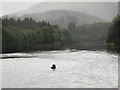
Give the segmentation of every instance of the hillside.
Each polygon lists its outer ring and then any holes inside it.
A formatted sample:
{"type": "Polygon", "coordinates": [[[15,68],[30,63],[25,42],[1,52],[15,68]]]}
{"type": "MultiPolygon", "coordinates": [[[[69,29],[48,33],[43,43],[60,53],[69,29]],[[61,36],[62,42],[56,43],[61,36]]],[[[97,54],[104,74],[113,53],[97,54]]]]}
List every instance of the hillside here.
{"type": "Polygon", "coordinates": [[[57,25],[58,25],[62,28],[67,28],[69,23],[75,22],[77,25],[88,23],[90,24],[96,22],[103,22],[105,21],[97,17],[93,16],[80,12],[73,11],[67,10],[52,10],[50,11],[49,11],[42,13],[27,14],[26,14],[22,16],[22,18],[29,17],[31,17],[37,21],[43,21],[50,22],[50,24],[57,25]]]}
{"type": "Polygon", "coordinates": [[[17,16],[21,16],[25,14],[41,13],[52,10],[70,10],[79,12],[83,12],[90,15],[96,16],[107,21],[112,21],[113,18],[117,15],[118,11],[118,3],[116,2],[44,2],[36,4],[29,8],[25,10],[18,12],[14,13],[13,15],[17,16]]]}

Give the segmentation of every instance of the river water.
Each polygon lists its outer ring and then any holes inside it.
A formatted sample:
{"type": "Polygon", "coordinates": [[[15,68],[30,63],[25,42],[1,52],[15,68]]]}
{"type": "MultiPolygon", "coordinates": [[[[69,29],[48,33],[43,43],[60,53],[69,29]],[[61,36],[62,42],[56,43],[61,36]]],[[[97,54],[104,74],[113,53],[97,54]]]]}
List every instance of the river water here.
{"type": "Polygon", "coordinates": [[[64,50],[60,51],[46,51],[42,52],[22,53],[2,54],[3,59],[1,60],[2,62],[2,87],[5,88],[117,88],[118,86],[118,56],[112,53],[109,53],[105,51],[89,51],[85,50],[81,51],[72,50],[74,51],[67,50],[64,50]],[[50,68],[53,63],[57,65],[57,69],[53,72],[50,68]]]}

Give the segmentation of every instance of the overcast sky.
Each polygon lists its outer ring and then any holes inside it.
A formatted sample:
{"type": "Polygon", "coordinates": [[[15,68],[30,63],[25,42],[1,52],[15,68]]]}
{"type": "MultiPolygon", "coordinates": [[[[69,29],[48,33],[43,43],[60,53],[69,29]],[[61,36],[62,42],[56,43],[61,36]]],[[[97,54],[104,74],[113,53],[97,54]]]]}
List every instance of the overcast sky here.
{"type": "Polygon", "coordinates": [[[16,12],[18,12],[26,9],[39,2],[74,2],[72,1],[77,2],[117,2],[120,0],[0,0],[0,16],[13,13],[16,12]]]}
{"type": "Polygon", "coordinates": [[[2,15],[9,14],[21,11],[26,9],[37,3],[38,2],[34,3],[36,2],[3,2],[2,5],[2,15]]]}

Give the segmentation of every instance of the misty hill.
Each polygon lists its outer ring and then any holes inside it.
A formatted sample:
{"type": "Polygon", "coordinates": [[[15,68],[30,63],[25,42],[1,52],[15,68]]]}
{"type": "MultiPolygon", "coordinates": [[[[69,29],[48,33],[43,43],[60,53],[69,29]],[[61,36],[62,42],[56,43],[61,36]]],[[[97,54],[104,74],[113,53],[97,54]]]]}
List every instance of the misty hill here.
{"type": "Polygon", "coordinates": [[[118,11],[118,3],[116,2],[44,2],[36,4],[29,8],[20,12],[15,13],[12,15],[21,16],[25,14],[41,13],[52,10],[70,10],[79,12],[83,12],[88,14],[91,15],[96,16],[107,21],[110,21],[117,15],[118,11]]]}
{"type": "Polygon", "coordinates": [[[97,17],[93,16],[80,12],[73,11],[67,10],[53,10],[49,11],[42,13],[27,14],[26,14],[22,16],[22,18],[29,17],[30,17],[37,21],[43,21],[50,22],[50,24],[57,25],[58,25],[62,28],[67,28],[69,23],[73,23],[74,22],[78,25],[87,23],[90,24],[96,22],[104,22],[104,20],[97,17]]]}

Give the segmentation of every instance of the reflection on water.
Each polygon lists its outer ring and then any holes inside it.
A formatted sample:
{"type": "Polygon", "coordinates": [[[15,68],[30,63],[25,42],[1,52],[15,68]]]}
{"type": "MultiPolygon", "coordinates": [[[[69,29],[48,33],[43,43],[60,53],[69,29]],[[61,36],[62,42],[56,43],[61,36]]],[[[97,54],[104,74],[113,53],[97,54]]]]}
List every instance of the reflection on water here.
{"type": "Polygon", "coordinates": [[[5,58],[2,60],[3,72],[3,88],[20,88],[18,87],[25,88],[99,88],[117,88],[118,84],[118,59],[117,55],[101,51],[81,51],[71,50],[73,51],[68,50],[65,50],[61,51],[47,51],[41,52],[25,53],[21,53],[5,54],[1,55],[5,58]],[[50,66],[54,63],[57,65],[57,69],[54,71],[51,70],[50,66]],[[10,58],[8,57],[13,57],[14,55],[14,58],[10,58]]]}

